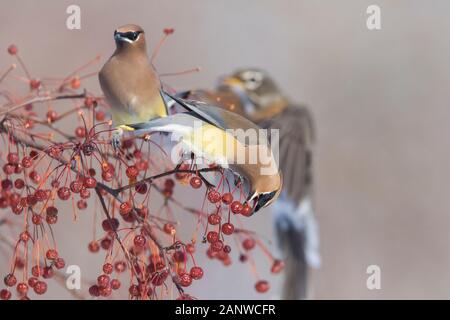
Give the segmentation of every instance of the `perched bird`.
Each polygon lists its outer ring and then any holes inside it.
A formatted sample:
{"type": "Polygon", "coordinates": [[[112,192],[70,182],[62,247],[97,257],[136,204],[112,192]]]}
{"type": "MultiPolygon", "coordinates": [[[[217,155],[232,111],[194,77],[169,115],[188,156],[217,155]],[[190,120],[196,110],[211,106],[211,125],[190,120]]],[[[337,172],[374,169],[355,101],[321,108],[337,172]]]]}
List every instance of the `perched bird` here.
{"type": "Polygon", "coordinates": [[[282,188],[282,179],[269,142],[265,137],[258,135],[260,128],[250,121],[235,113],[197,101],[180,99],[164,93],[163,94],[168,105],[179,104],[188,111],[181,112],[162,118],[155,119],[142,123],[130,125],[134,130],[130,135],[142,135],[154,132],[164,132],[171,133],[180,144],[182,153],[187,155],[194,153],[197,159],[205,159],[209,162],[217,164],[224,168],[229,168],[236,177],[236,181],[242,182],[247,196],[247,202],[254,202],[249,204],[253,209],[253,213],[273,203],[278,197],[282,188]],[[207,120],[201,115],[208,115],[207,120]]]}
{"type": "Polygon", "coordinates": [[[111,108],[113,124],[116,128],[121,128],[127,130],[127,125],[130,124],[143,122],[154,118],[167,116],[168,111],[161,95],[161,84],[158,75],[151,64],[147,54],[146,44],[144,30],[138,25],[130,24],[117,28],[114,33],[114,37],[116,44],[116,50],[103,67],[99,74],[99,81],[105,97],[111,108]]]}
{"type": "Polygon", "coordinates": [[[111,107],[113,124],[117,129],[111,141],[116,148],[124,131],[128,131],[131,135],[138,136],[153,132],[167,132],[182,139],[183,152],[195,153],[197,158],[204,158],[225,168],[230,168],[232,172],[242,183],[248,194],[247,201],[253,201],[254,212],[272,203],[278,196],[281,190],[282,180],[268,140],[258,136],[259,127],[242,116],[195,101],[187,101],[171,95],[163,90],[158,76],[147,55],[143,28],[130,23],[115,30],[116,50],[100,71],[99,80],[106,99],[111,107]],[[175,106],[179,106],[185,111],[175,114],[170,114],[169,110],[176,110],[175,106]],[[231,130],[237,130],[237,135],[231,133],[231,130]]]}
{"type": "Polygon", "coordinates": [[[279,198],[272,207],[274,215],[275,228],[278,244],[284,258],[286,277],[283,296],[286,299],[303,299],[307,297],[308,266],[316,267],[320,265],[318,230],[313,211],[313,201],[312,159],[314,138],[314,129],[311,115],[305,107],[294,105],[284,96],[270,76],[262,70],[256,69],[242,69],[221,80],[215,93],[202,90],[190,92],[190,95],[216,103],[229,110],[233,109],[242,114],[263,128],[272,129],[279,129],[279,166],[284,178],[283,190],[279,198]],[[230,98],[230,94],[235,96],[235,100],[230,98]],[[222,99],[223,95],[228,99],[222,99]]]}

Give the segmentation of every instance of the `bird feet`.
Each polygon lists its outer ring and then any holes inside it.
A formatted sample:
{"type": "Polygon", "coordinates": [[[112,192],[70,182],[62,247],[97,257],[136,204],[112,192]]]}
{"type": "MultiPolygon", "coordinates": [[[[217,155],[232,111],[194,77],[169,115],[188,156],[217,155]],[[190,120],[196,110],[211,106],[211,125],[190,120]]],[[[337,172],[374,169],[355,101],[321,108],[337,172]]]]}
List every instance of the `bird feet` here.
{"type": "Polygon", "coordinates": [[[124,131],[122,128],[118,127],[112,132],[111,144],[114,150],[114,151],[118,151],[120,147],[121,144],[121,140],[123,136],[124,131]]]}

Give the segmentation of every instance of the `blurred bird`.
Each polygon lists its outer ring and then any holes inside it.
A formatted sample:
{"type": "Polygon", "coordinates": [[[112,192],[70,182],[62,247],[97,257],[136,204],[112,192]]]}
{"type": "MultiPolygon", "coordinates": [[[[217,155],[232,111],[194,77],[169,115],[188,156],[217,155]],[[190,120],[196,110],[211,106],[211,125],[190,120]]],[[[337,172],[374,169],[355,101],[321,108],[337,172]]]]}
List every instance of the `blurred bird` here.
{"type": "Polygon", "coordinates": [[[314,129],[311,115],[305,107],[294,105],[282,94],[276,84],[265,71],[257,69],[243,69],[236,72],[220,81],[216,92],[201,90],[191,92],[189,95],[221,105],[223,108],[240,113],[263,128],[270,129],[279,129],[279,167],[284,177],[283,190],[277,202],[273,205],[273,209],[277,241],[285,262],[285,268],[286,276],[283,295],[284,299],[307,299],[308,273],[308,267],[320,267],[318,231],[313,211],[313,202],[312,157],[314,138],[314,129]]]}
{"type": "Polygon", "coordinates": [[[163,90],[158,76],[147,56],[144,32],[140,26],[129,24],[115,30],[116,50],[100,71],[99,80],[106,99],[111,107],[113,124],[117,129],[112,140],[114,146],[118,147],[120,138],[125,130],[136,136],[154,132],[165,132],[174,134],[181,138],[185,151],[193,152],[196,156],[219,164],[225,168],[229,167],[233,173],[243,184],[248,193],[247,201],[253,201],[254,212],[272,203],[279,195],[282,184],[281,177],[268,140],[260,139],[257,133],[254,138],[245,135],[241,137],[230,134],[229,129],[252,130],[258,133],[259,127],[237,114],[194,101],[187,101],[173,96],[163,90]],[[169,110],[175,110],[174,105],[180,106],[187,111],[169,116],[169,110]],[[252,163],[249,159],[256,160],[252,163]],[[263,160],[261,155],[265,155],[263,160]]]}

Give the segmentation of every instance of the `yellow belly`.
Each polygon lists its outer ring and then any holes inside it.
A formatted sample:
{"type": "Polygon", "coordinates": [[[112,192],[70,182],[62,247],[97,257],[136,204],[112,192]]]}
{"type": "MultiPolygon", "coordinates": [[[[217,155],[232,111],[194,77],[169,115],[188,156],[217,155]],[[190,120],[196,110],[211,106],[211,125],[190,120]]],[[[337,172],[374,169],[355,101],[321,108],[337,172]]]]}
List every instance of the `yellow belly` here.
{"type": "Polygon", "coordinates": [[[155,118],[167,116],[166,106],[161,96],[159,96],[154,99],[156,100],[144,105],[137,104],[136,106],[132,105],[130,108],[116,107],[112,107],[112,118],[114,126],[127,125],[139,123],[146,122],[155,118]]]}

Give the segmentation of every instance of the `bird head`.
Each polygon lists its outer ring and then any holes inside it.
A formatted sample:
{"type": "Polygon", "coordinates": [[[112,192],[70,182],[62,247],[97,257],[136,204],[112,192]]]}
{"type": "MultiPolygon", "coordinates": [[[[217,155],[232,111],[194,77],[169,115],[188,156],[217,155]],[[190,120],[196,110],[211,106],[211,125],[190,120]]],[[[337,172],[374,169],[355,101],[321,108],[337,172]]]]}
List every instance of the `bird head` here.
{"type": "Polygon", "coordinates": [[[284,98],[278,87],[271,77],[264,70],[253,68],[247,68],[238,70],[232,74],[223,78],[219,83],[218,88],[219,91],[232,91],[237,95],[238,95],[245,109],[250,113],[260,111],[272,105],[278,101],[284,100],[284,98]]]}
{"type": "Polygon", "coordinates": [[[282,188],[282,176],[280,172],[276,174],[272,175],[261,175],[253,179],[254,181],[251,182],[251,190],[247,199],[250,206],[252,206],[251,203],[253,200],[253,213],[258,211],[263,208],[268,206],[274,202],[279,196],[281,192],[282,188]]]}
{"type": "Polygon", "coordinates": [[[132,24],[128,24],[117,28],[114,32],[114,38],[116,42],[117,49],[126,48],[145,48],[145,43],[144,30],[140,26],[132,24]]]}

